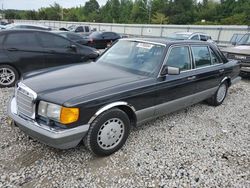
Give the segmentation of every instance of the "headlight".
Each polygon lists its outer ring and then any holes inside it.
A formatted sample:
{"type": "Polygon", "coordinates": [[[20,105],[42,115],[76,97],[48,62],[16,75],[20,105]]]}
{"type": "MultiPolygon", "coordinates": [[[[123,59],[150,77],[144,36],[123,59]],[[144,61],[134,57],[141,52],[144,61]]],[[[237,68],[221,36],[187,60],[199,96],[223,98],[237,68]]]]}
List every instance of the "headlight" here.
{"type": "Polygon", "coordinates": [[[79,118],[79,109],[77,108],[69,108],[47,102],[43,101],[40,101],[38,108],[38,115],[42,116],[43,117],[48,118],[55,121],[59,122],[63,124],[67,124],[72,123],[78,120],[79,118]]]}

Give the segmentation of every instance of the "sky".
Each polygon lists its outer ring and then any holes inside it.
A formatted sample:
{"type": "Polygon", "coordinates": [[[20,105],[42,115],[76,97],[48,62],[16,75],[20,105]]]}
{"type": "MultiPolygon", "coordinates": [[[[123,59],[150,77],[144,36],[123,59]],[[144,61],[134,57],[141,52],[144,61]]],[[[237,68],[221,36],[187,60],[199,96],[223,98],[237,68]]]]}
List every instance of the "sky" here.
{"type": "MultiPolygon", "coordinates": [[[[0,7],[5,9],[9,9],[28,10],[37,10],[42,7],[47,7],[55,2],[61,5],[62,7],[66,8],[75,7],[80,5],[84,5],[87,0],[0,0],[0,7]]],[[[107,0],[97,0],[100,5],[104,5],[105,4],[107,0]]]]}

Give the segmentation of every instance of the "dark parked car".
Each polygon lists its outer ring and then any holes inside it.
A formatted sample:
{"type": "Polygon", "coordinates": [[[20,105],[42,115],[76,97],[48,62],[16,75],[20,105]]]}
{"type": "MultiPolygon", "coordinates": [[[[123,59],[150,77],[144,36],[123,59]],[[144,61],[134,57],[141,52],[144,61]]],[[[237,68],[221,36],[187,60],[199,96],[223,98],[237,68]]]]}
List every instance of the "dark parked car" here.
{"type": "MultiPolygon", "coordinates": [[[[241,75],[244,76],[250,76],[250,33],[248,33],[244,35],[237,44],[236,46],[224,48],[223,47],[222,51],[227,58],[237,60],[241,62],[241,75]]],[[[234,44],[236,44],[235,42],[234,44]]]]}
{"type": "Polygon", "coordinates": [[[71,40],[82,45],[86,45],[87,43],[87,42],[83,37],[82,35],[72,32],[68,31],[55,31],[54,33],[58,34],[71,40]]]}
{"type": "Polygon", "coordinates": [[[49,32],[34,30],[5,30],[0,32],[0,87],[13,86],[23,73],[34,70],[63,65],[86,61],[90,59],[94,59],[99,55],[95,49],[85,46],[80,45],[61,36],[49,32]]]}
{"type": "Polygon", "coordinates": [[[6,26],[5,29],[15,29],[15,30],[20,29],[24,29],[39,30],[45,31],[49,31],[52,29],[49,27],[40,25],[24,24],[10,24],[6,26]]]}
{"type": "Polygon", "coordinates": [[[112,154],[123,146],[128,137],[131,126],[135,126],[157,117],[205,100],[211,105],[216,106],[221,105],[227,95],[228,87],[240,80],[238,76],[240,69],[237,61],[228,61],[214,45],[204,42],[187,42],[183,41],[175,42],[168,42],[164,39],[121,39],[110,48],[94,63],[65,66],[39,73],[28,74],[19,82],[9,106],[8,111],[9,115],[20,128],[29,135],[50,146],[62,149],[74,147],[83,139],[88,149],[95,154],[103,156],[112,154]]]}
{"type": "Polygon", "coordinates": [[[89,35],[89,36],[85,38],[86,42],[86,45],[93,47],[97,49],[104,49],[111,45],[113,42],[121,38],[122,37],[118,34],[114,32],[94,32],[89,35]]]}

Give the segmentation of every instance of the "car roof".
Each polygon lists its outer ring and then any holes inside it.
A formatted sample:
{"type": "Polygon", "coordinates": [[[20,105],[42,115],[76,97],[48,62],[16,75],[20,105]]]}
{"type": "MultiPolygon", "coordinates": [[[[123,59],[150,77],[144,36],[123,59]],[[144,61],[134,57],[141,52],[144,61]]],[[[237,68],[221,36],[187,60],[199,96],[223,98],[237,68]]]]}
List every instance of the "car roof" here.
{"type": "Polygon", "coordinates": [[[188,35],[198,34],[209,35],[203,32],[175,32],[175,34],[179,34],[188,35]]]}
{"type": "Polygon", "coordinates": [[[158,44],[163,45],[167,46],[165,45],[180,44],[210,44],[210,43],[203,41],[198,41],[194,40],[196,41],[188,40],[170,40],[166,38],[162,37],[163,38],[155,38],[152,37],[148,38],[123,38],[119,40],[122,40],[133,41],[146,42],[158,44]]]}
{"type": "Polygon", "coordinates": [[[66,33],[64,34],[69,34],[80,35],[76,33],[71,31],[62,31],[58,30],[60,31],[51,31],[52,33],[61,34],[66,33]]]}
{"type": "Polygon", "coordinates": [[[7,25],[11,27],[12,26],[31,26],[45,28],[50,28],[48,27],[43,25],[33,24],[24,24],[19,23],[15,23],[7,25]]]}
{"type": "Polygon", "coordinates": [[[45,30],[33,29],[13,29],[9,30],[1,30],[0,32],[0,36],[1,34],[16,33],[21,33],[26,32],[24,33],[31,32],[35,32],[46,33],[50,34],[57,35],[57,34],[50,31],[45,30]]]}

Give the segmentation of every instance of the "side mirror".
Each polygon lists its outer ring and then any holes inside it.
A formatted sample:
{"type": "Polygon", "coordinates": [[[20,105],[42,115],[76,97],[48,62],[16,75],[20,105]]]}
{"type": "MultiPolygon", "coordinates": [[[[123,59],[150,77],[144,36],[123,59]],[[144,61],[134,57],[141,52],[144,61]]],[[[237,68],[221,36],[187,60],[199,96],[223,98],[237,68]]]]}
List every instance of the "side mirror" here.
{"type": "Polygon", "coordinates": [[[236,42],[232,42],[232,45],[236,46],[234,45],[238,44],[236,42]]]}
{"type": "Polygon", "coordinates": [[[71,50],[76,52],[77,50],[77,46],[73,44],[71,45],[67,48],[71,49],[71,50]]]}
{"type": "Polygon", "coordinates": [[[168,74],[169,75],[179,75],[180,73],[180,68],[168,66],[164,65],[160,74],[162,76],[164,76],[168,74]]]}

